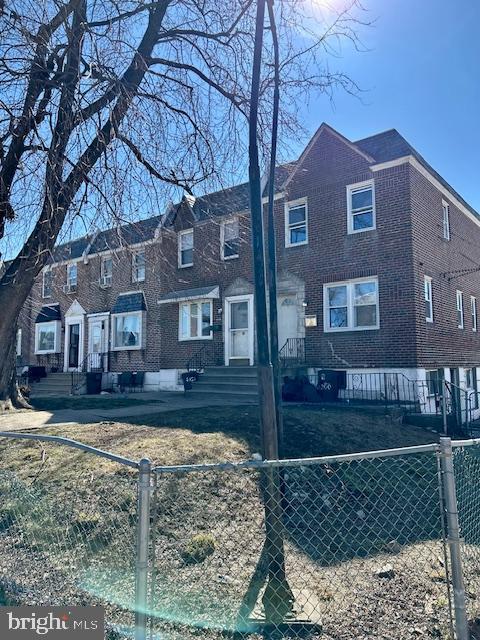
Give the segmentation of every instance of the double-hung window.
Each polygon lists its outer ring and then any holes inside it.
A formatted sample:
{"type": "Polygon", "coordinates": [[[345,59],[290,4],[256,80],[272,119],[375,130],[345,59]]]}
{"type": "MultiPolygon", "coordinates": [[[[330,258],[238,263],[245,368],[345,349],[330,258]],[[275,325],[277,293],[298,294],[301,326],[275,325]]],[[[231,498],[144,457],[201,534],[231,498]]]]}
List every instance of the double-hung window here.
{"type": "Polygon", "coordinates": [[[347,209],[348,213],[347,228],[349,234],[357,233],[375,229],[376,224],[375,205],[375,192],[373,180],[365,182],[347,186],[347,209]]]}
{"type": "Polygon", "coordinates": [[[101,285],[105,287],[109,287],[112,285],[113,271],[113,260],[111,256],[107,256],[102,258],[101,263],[101,285]]]}
{"type": "Polygon", "coordinates": [[[456,292],[456,301],[457,323],[457,327],[463,329],[464,327],[464,318],[463,299],[463,295],[462,291],[458,290],[456,292]]]}
{"type": "Polygon", "coordinates": [[[78,270],[77,265],[78,264],[74,263],[67,266],[67,276],[66,291],[71,292],[76,291],[77,287],[78,275],[78,270]]]}
{"type": "Polygon", "coordinates": [[[178,264],[180,268],[187,267],[194,265],[193,264],[194,233],[192,228],[188,230],[182,231],[178,234],[178,264]]]}
{"type": "Polygon", "coordinates": [[[143,315],[141,311],[119,314],[113,316],[113,346],[114,350],[119,350],[138,349],[142,348],[142,333],[143,315]]]}
{"type": "Polygon", "coordinates": [[[211,328],[212,322],[212,300],[200,300],[198,301],[181,303],[179,309],[180,316],[179,319],[179,340],[208,339],[212,338],[212,332],[211,328]]]}
{"type": "Polygon", "coordinates": [[[141,282],[145,281],[146,264],[145,251],[138,251],[132,254],[132,283],[141,282]]]}
{"type": "Polygon", "coordinates": [[[285,204],[285,246],[288,247],[306,244],[308,243],[308,209],[306,199],[290,202],[285,204]]]}
{"type": "Polygon", "coordinates": [[[324,327],[326,332],[377,329],[379,324],[378,277],[372,277],[324,285],[324,327]]]}
{"type": "Polygon", "coordinates": [[[35,354],[42,354],[55,353],[59,351],[60,329],[60,325],[59,321],[53,321],[49,322],[36,323],[35,327],[35,354]]]}
{"type": "Polygon", "coordinates": [[[432,278],[425,275],[424,280],[424,287],[425,309],[425,316],[427,322],[433,322],[433,308],[432,285],[432,278]]]}
{"type": "Polygon", "coordinates": [[[48,298],[52,296],[53,284],[53,271],[49,268],[43,272],[42,289],[42,298],[48,298]]]}
{"type": "Polygon", "coordinates": [[[442,200],[443,223],[443,238],[448,241],[450,240],[450,222],[449,213],[450,209],[448,203],[442,200]]]}
{"type": "Polygon", "coordinates": [[[239,257],[239,221],[237,217],[233,219],[224,221],[221,227],[221,256],[223,260],[235,258],[239,257]]]}
{"type": "Polygon", "coordinates": [[[476,332],[477,330],[477,302],[476,297],[472,296],[470,297],[471,309],[472,331],[476,332]]]}

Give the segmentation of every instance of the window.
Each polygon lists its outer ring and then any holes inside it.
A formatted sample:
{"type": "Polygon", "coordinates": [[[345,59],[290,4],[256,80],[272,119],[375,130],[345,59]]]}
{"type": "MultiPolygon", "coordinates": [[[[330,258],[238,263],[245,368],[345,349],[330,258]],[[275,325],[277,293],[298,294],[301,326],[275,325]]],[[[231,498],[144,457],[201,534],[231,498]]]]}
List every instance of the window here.
{"type": "Polygon", "coordinates": [[[140,349],[142,345],[142,312],[129,313],[116,315],[113,318],[113,346],[115,350],[140,349]]]}
{"type": "Polygon", "coordinates": [[[36,324],[35,337],[35,354],[56,353],[58,350],[60,322],[56,321],[49,322],[41,323],[36,324]]]}
{"type": "Polygon", "coordinates": [[[470,300],[471,304],[471,311],[472,327],[472,331],[476,332],[477,330],[477,304],[476,297],[472,296],[471,296],[470,300]]]}
{"type": "Polygon", "coordinates": [[[362,232],[374,229],[376,224],[375,215],[375,201],[374,184],[373,181],[347,186],[347,203],[348,217],[347,226],[349,234],[362,232]]]}
{"type": "Polygon", "coordinates": [[[444,201],[442,201],[443,219],[443,238],[448,241],[450,240],[450,232],[449,209],[449,204],[444,201]]]}
{"type": "Polygon", "coordinates": [[[424,286],[425,308],[425,316],[427,322],[433,322],[433,309],[432,286],[432,278],[425,276],[424,279],[424,286]]]}
{"type": "Polygon", "coordinates": [[[441,370],[434,369],[432,370],[426,370],[426,378],[427,390],[428,396],[440,395],[443,382],[443,376],[441,370]]]}
{"type": "Polygon", "coordinates": [[[101,265],[101,279],[100,284],[105,287],[110,287],[112,284],[113,264],[113,260],[111,256],[102,258],[101,265]]]}
{"type": "Polygon", "coordinates": [[[132,256],[132,282],[143,282],[145,279],[145,266],[146,262],[145,257],[145,251],[137,251],[132,256]]]}
{"type": "Polygon", "coordinates": [[[180,314],[179,325],[179,340],[202,339],[208,339],[212,337],[211,327],[212,321],[212,301],[195,301],[197,302],[181,303],[179,309],[180,314]]]}
{"type": "Polygon", "coordinates": [[[16,355],[17,357],[21,357],[22,353],[22,329],[18,327],[16,337],[16,355]]]}
{"type": "Polygon", "coordinates": [[[178,236],[178,261],[179,267],[187,267],[193,265],[193,252],[194,242],[193,229],[180,232],[178,236]]]}
{"type": "Polygon", "coordinates": [[[52,296],[53,282],[53,272],[51,269],[47,269],[47,270],[43,272],[42,293],[42,298],[48,298],[52,296]]]}
{"type": "Polygon", "coordinates": [[[76,263],[67,265],[67,276],[66,291],[69,292],[75,291],[77,287],[77,279],[78,273],[77,264],[76,263]]]}
{"type": "Polygon", "coordinates": [[[285,206],[285,246],[289,247],[298,245],[307,244],[308,240],[308,222],[307,201],[305,200],[287,203],[285,206]]]}
{"type": "Polygon", "coordinates": [[[329,284],[324,286],[324,323],[325,331],[343,331],[352,330],[375,329],[379,328],[378,278],[369,278],[329,284]]]}
{"type": "Polygon", "coordinates": [[[456,302],[457,318],[457,322],[458,328],[464,329],[464,322],[463,299],[463,295],[462,291],[457,290],[456,293],[456,302]]]}
{"type": "Polygon", "coordinates": [[[238,218],[222,222],[221,229],[221,256],[223,260],[235,258],[239,256],[239,222],[238,218]]]}

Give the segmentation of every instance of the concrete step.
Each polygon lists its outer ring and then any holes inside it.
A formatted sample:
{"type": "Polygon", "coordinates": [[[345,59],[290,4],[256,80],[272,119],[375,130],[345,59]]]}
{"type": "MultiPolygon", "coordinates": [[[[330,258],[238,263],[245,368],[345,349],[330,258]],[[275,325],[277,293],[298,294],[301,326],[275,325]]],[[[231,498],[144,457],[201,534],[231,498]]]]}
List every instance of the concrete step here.
{"type": "Polygon", "coordinates": [[[222,391],[227,392],[234,393],[236,392],[258,394],[258,386],[254,383],[246,383],[227,380],[220,381],[213,381],[209,379],[204,380],[200,379],[194,384],[194,388],[200,390],[213,393],[222,391]]]}

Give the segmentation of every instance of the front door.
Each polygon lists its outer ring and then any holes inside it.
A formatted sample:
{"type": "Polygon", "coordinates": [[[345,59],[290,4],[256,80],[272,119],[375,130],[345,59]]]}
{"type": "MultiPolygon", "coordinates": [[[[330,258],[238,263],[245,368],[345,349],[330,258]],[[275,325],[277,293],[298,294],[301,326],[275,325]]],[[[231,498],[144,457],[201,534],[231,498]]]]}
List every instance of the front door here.
{"type": "Polygon", "coordinates": [[[79,364],[80,332],[80,324],[69,324],[68,357],[68,368],[71,369],[78,368],[79,364]]]}
{"type": "Polygon", "coordinates": [[[298,312],[295,294],[288,296],[279,296],[277,300],[278,318],[278,345],[280,351],[289,338],[298,338],[298,312]]]}
{"type": "Polygon", "coordinates": [[[105,358],[106,348],[106,319],[89,319],[89,348],[88,369],[91,371],[96,371],[104,370],[104,362],[101,360],[105,358]]]}
{"type": "Polygon", "coordinates": [[[226,328],[225,337],[226,343],[225,347],[226,365],[253,365],[253,296],[249,295],[226,299],[226,328]]]}

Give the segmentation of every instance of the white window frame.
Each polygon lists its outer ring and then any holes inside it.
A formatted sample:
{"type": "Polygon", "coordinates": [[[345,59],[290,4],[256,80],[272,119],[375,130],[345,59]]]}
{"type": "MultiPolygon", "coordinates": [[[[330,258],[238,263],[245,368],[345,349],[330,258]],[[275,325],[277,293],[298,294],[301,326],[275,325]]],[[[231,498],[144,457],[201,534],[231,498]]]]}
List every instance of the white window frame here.
{"type": "Polygon", "coordinates": [[[179,232],[177,236],[177,242],[178,264],[178,268],[185,268],[193,266],[194,262],[193,263],[194,243],[194,229],[190,228],[179,232]],[[182,261],[182,237],[192,234],[192,262],[183,264],[182,261]]]}
{"type": "Polygon", "coordinates": [[[472,325],[472,331],[477,332],[478,319],[477,312],[477,300],[475,296],[470,296],[471,313],[472,325]]]}
{"type": "Polygon", "coordinates": [[[237,239],[240,240],[240,226],[238,217],[233,217],[222,221],[221,226],[220,232],[221,240],[221,259],[225,261],[239,258],[239,253],[233,254],[229,256],[225,256],[225,229],[228,224],[237,223],[238,233],[237,239]]]}
{"type": "Polygon", "coordinates": [[[112,351],[124,351],[141,350],[143,347],[143,337],[144,315],[144,311],[132,311],[122,313],[112,314],[111,333],[112,331],[111,339],[112,351]],[[139,318],[139,337],[140,341],[139,345],[131,346],[116,346],[115,337],[116,339],[116,324],[117,318],[127,317],[128,316],[134,316],[139,318]]]}
{"type": "Polygon", "coordinates": [[[101,261],[100,274],[101,282],[102,286],[108,287],[112,286],[113,278],[113,259],[112,255],[102,256],[101,261]],[[111,272],[108,274],[105,273],[105,268],[104,266],[107,260],[111,262],[111,272]]]}
{"type": "Polygon", "coordinates": [[[296,247],[306,245],[308,244],[309,237],[308,230],[308,202],[307,198],[302,198],[285,203],[284,214],[285,236],[285,247],[296,247]],[[304,223],[296,223],[290,224],[289,219],[289,214],[290,210],[301,206],[305,206],[305,219],[304,223]],[[305,240],[298,242],[290,242],[290,231],[293,229],[302,227],[305,226],[305,240]]]}
{"type": "Polygon", "coordinates": [[[35,328],[35,354],[41,355],[43,354],[58,353],[59,349],[60,327],[59,328],[60,322],[57,320],[52,320],[52,321],[41,323],[36,323],[35,328]],[[40,330],[47,327],[53,327],[54,339],[54,344],[53,349],[45,349],[43,350],[39,349],[39,338],[40,330]]]}
{"type": "Polygon", "coordinates": [[[457,321],[457,325],[459,329],[464,329],[464,313],[463,296],[463,292],[459,290],[456,290],[456,303],[457,321]],[[460,319],[458,318],[460,313],[460,319]]]}
{"type": "Polygon", "coordinates": [[[446,241],[450,241],[450,207],[449,203],[442,199],[442,217],[443,233],[443,237],[446,241]]]}
{"type": "Polygon", "coordinates": [[[213,340],[213,333],[211,330],[208,336],[191,336],[191,313],[189,310],[188,336],[182,336],[182,311],[183,307],[187,306],[190,308],[192,304],[198,304],[200,311],[199,322],[200,334],[201,332],[201,305],[207,303],[210,305],[210,326],[213,322],[213,299],[199,299],[197,300],[193,300],[181,302],[179,304],[179,311],[178,338],[179,342],[197,340],[213,340]]]}
{"type": "Polygon", "coordinates": [[[359,331],[379,330],[380,326],[379,293],[379,285],[378,276],[371,276],[369,277],[360,278],[343,281],[326,283],[323,286],[323,305],[324,311],[323,316],[324,328],[324,332],[329,333],[359,331]],[[354,286],[357,284],[366,283],[369,282],[376,282],[376,325],[357,327],[353,325],[355,304],[354,306],[354,286]],[[328,297],[328,289],[334,287],[347,286],[347,317],[348,327],[330,327],[330,309],[328,297]]]}
{"type": "Polygon", "coordinates": [[[431,391],[429,387],[428,378],[428,374],[433,372],[434,376],[435,386],[438,386],[438,382],[440,381],[439,370],[437,369],[426,369],[425,371],[426,377],[425,379],[427,391],[427,397],[431,398],[435,397],[438,393],[440,389],[435,389],[433,393],[431,391]]]}
{"type": "Polygon", "coordinates": [[[375,183],[373,179],[370,180],[349,185],[346,187],[347,197],[347,231],[348,235],[368,232],[376,229],[376,213],[375,190],[375,183]],[[354,229],[353,221],[354,215],[352,207],[352,197],[355,192],[365,190],[370,187],[372,191],[372,226],[365,229],[354,229]]]}
{"type": "Polygon", "coordinates": [[[78,265],[75,261],[74,263],[67,264],[66,288],[68,292],[76,290],[78,285],[78,265]],[[76,278],[72,279],[71,274],[72,270],[75,270],[75,277],[76,278]]]}
{"type": "Polygon", "coordinates": [[[428,276],[424,276],[424,297],[425,303],[429,303],[430,309],[430,315],[425,314],[425,318],[427,323],[433,323],[434,319],[433,300],[432,278],[428,276]]]}
{"type": "Polygon", "coordinates": [[[140,249],[132,253],[132,262],[131,266],[132,270],[132,283],[143,282],[145,281],[146,273],[146,253],[144,249],[140,249]],[[143,268],[143,277],[139,277],[138,273],[139,267],[136,262],[139,255],[143,255],[143,261],[144,259],[143,268]]]}
{"type": "Polygon", "coordinates": [[[45,299],[50,298],[52,297],[53,281],[53,272],[51,268],[50,268],[43,270],[42,279],[42,298],[45,299]],[[47,274],[51,277],[50,288],[50,293],[46,296],[45,289],[45,281],[47,274]]]}

